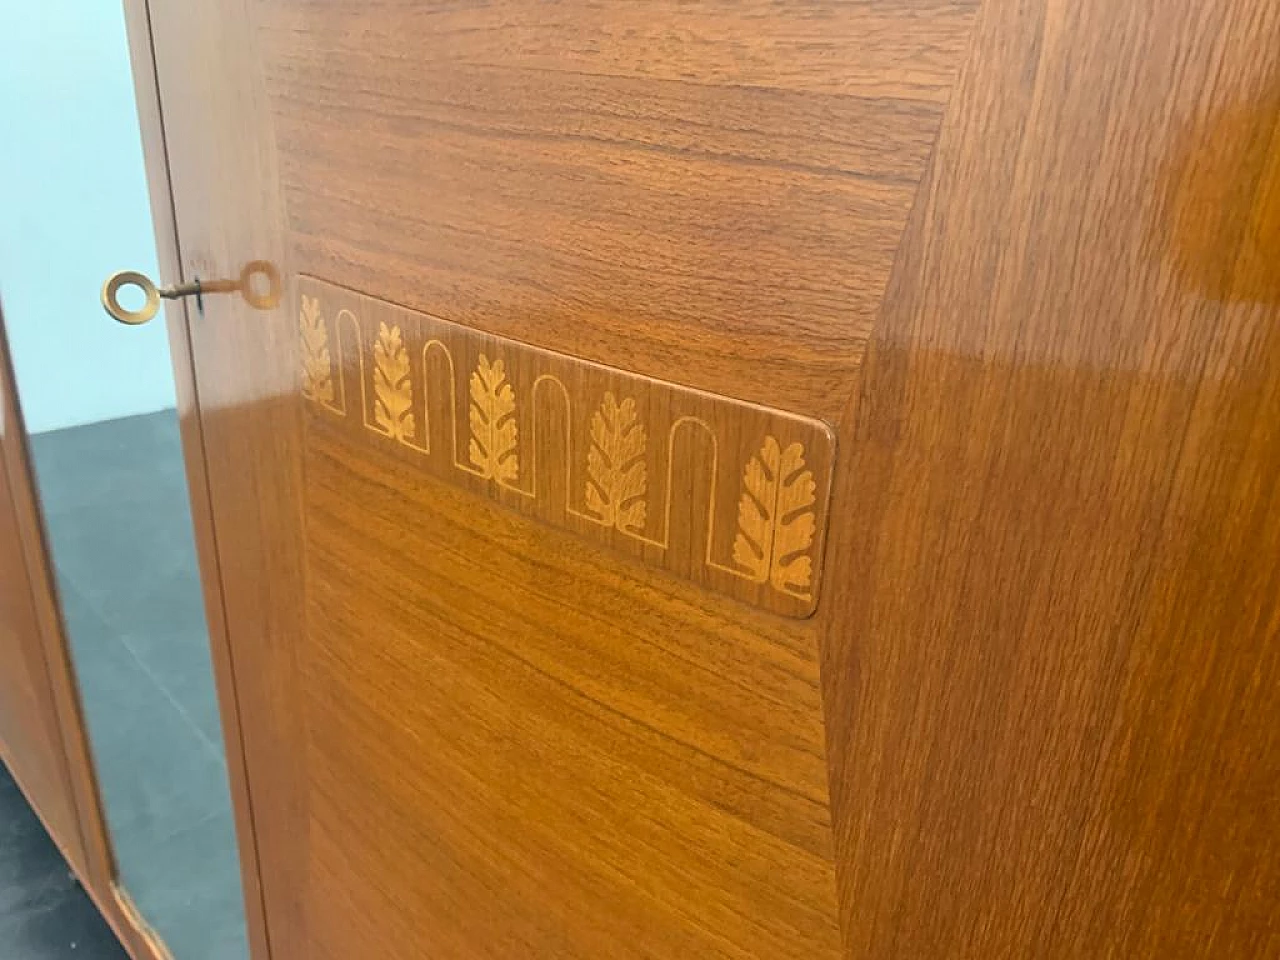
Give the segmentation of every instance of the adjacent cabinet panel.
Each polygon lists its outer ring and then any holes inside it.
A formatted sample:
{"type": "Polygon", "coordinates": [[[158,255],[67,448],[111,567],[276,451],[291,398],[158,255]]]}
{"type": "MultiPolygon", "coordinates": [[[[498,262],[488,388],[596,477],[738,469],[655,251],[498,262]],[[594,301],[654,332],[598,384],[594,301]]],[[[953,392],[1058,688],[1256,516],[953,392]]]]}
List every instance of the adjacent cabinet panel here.
{"type": "MultiPolygon", "coordinates": [[[[5,762],[71,863],[83,869],[85,862],[47,662],[19,528],[17,510],[5,458],[0,455],[0,759],[5,762]]],[[[17,429],[13,410],[9,408],[4,372],[0,370],[0,433],[17,429]]]]}

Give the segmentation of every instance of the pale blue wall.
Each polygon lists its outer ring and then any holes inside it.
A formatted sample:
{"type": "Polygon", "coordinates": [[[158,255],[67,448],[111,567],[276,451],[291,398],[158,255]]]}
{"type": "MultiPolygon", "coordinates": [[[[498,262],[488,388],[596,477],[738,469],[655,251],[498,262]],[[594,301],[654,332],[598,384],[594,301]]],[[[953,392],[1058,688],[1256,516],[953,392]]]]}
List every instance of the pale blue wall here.
{"type": "Polygon", "coordinates": [[[174,406],[173,380],[162,316],[143,327],[125,328],[107,317],[99,303],[100,285],[111,272],[134,268],[157,278],[156,257],[123,17],[119,0],[0,0],[0,293],[28,429],[35,432],[174,406]]]}

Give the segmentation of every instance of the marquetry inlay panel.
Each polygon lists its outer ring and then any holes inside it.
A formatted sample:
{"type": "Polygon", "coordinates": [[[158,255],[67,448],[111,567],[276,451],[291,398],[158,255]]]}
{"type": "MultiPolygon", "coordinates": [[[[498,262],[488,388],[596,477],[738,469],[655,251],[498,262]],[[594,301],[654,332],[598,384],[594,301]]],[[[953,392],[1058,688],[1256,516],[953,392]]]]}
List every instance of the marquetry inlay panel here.
{"type": "Polygon", "coordinates": [[[719,592],[790,616],[808,616],[815,607],[820,579],[834,451],[832,431],[820,421],[684,387],[524,344],[369,297],[308,277],[300,277],[297,307],[304,395],[319,415],[338,420],[380,447],[414,459],[431,474],[719,592]]]}

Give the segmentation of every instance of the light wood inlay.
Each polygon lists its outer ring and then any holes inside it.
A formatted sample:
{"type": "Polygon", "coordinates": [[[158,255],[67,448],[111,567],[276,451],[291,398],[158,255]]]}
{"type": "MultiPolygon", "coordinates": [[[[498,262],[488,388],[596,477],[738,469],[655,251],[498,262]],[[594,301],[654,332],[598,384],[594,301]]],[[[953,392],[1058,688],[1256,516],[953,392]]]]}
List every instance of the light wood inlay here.
{"type": "Polygon", "coordinates": [[[612,393],[607,391],[598,410],[592,415],[590,427],[591,444],[587,459],[588,476],[584,496],[588,510],[604,522],[621,530],[643,531],[647,516],[647,467],[646,460],[647,438],[645,427],[637,417],[635,400],[629,396],[620,405],[612,393]]]}
{"type": "Polygon", "coordinates": [[[368,442],[392,446],[435,475],[716,590],[784,614],[806,617],[816,604],[834,453],[833,433],[821,422],[612,369],[474,330],[304,276],[297,282],[302,393],[316,409],[350,422],[368,442]]]}

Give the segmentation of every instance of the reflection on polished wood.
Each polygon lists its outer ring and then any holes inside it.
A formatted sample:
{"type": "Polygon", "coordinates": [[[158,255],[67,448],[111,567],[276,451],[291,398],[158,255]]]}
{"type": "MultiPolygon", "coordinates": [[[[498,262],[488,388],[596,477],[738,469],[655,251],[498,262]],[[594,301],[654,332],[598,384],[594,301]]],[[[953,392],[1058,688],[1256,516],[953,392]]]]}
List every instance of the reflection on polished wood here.
{"type": "Polygon", "coordinates": [[[909,226],[858,396],[842,420],[840,469],[823,619],[824,683],[843,919],[849,958],[1256,958],[1280,955],[1275,906],[1280,888],[1280,546],[1280,300],[1253,296],[1274,282],[1280,165],[1280,6],[1268,0],[1151,2],[986,0],[972,54],[949,108],[929,180],[909,226]]]}

